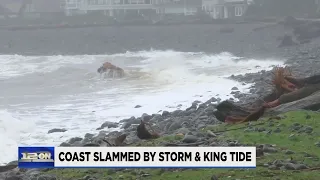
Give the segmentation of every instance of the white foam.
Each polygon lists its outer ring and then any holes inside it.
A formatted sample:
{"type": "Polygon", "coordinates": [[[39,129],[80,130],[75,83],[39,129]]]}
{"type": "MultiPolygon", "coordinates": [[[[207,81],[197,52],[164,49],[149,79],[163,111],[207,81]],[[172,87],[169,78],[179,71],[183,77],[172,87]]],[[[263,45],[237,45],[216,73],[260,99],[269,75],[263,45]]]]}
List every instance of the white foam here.
{"type": "Polygon", "coordinates": [[[9,90],[0,95],[0,109],[8,109],[0,111],[0,141],[0,151],[6,154],[5,159],[0,158],[0,164],[16,159],[16,148],[18,144],[41,145],[57,145],[71,137],[78,136],[82,137],[87,132],[97,133],[96,129],[105,121],[117,121],[132,116],[139,116],[143,113],[155,113],[161,110],[174,110],[178,108],[185,109],[195,100],[205,101],[218,94],[221,99],[231,98],[230,92],[232,87],[236,86],[242,91],[247,91],[250,84],[244,86],[240,83],[224,78],[234,74],[241,74],[249,72],[255,72],[265,69],[269,69],[271,65],[282,65],[284,61],[268,59],[262,60],[247,59],[240,57],[236,57],[229,53],[224,53],[212,55],[203,53],[164,51],[152,51],[130,52],[123,54],[88,56],[51,56],[33,57],[0,55],[0,78],[9,90]],[[128,74],[128,78],[113,80],[102,79],[95,70],[106,60],[124,68],[128,74]],[[48,130],[54,128],[66,128],[68,132],[47,134],[48,130]],[[133,108],[137,105],[141,105],[141,108],[133,108]]]}

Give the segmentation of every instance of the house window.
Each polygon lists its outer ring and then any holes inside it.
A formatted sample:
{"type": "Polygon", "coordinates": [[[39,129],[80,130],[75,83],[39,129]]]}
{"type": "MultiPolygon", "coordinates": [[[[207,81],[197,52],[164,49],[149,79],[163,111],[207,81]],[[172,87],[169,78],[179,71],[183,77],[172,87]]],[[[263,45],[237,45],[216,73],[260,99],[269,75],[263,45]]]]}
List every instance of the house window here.
{"type": "Polygon", "coordinates": [[[243,7],[241,6],[236,6],[235,9],[235,16],[242,16],[243,14],[243,7]]]}

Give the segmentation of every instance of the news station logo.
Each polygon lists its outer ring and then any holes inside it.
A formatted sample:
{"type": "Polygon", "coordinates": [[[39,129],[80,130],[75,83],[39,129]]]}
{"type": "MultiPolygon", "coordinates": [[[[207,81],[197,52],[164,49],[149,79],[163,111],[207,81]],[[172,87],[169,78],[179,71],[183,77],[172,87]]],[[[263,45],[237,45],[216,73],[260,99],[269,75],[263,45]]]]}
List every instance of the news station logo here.
{"type": "Polygon", "coordinates": [[[18,164],[19,168],[53,168],[54,166],[54,147],[19,147],[18,150],[18,164]]]}

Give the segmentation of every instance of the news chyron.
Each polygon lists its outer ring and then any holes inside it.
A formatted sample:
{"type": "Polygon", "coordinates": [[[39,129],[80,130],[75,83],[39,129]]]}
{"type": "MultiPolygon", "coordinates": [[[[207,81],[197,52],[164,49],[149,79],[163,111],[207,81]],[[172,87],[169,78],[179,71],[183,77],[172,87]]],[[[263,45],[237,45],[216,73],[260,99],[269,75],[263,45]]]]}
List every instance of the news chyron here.
{"type": "Polygon", "coordinates": [[[18,167],[21,168],[53,168],[54,166],[54,147],[19,147],[18,150],[18,167]]]}

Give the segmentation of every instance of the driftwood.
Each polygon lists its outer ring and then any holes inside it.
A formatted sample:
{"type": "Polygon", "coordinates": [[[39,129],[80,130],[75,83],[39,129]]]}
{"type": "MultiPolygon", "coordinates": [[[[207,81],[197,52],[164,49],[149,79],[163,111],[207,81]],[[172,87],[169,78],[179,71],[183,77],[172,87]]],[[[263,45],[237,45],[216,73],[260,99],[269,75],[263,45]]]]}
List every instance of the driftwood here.
{"type": "Polygon", "coordinates": [[[320,91],[317,92],[309,96],[299,100],[292,102],[280,105],[280,106],[270,109],[267,110],[264,116],[277,115],[291,111],[298,109],[307,110],[313,110],[315,111],[320,109],[320,91]]]}
{"type": "MultiPolygon", "coordinates": [[[[318,95],[314,94],[305,98],[300,99],[290,103],[286,103],[280,106],[279,106],[282,101],[278,101],[280,97],[284,98],[283,94],[291,93],[307,85],[315,85],[320,83],[320,75],[317,75],[301,79],[297,79],[293,77],[291,72],[288,68],[284,67],[275,67],[273,74],[273,78],[271,83],[274,87],[274,92],[267,96],[262,99],[263,104],[258,106],[258,108],[253,111],[249,110],[249,107],[245,108],[236,105],[226,101],[223,102],[217,106],[217,110],[214,114],[218,120],[228,123],[241,123],[245,122],[256,121],[263,116],[267,115],[275,115],[297,109],[301,109],[316,110],[320,109],[320,91],[318,95]],[[267,111],[269,113],[264,113],[267,111]]],[[[294,95],[288,94],[287,98],[294,100],[297,95],[293,94],[294,95]]],[[[303,92],[297,92],[301,97],[303,92]]],[[[260,104],[259,101],[256,105],[260,104]]],[[[317,90],[315,87],[315,91],[317,90]]]]}

